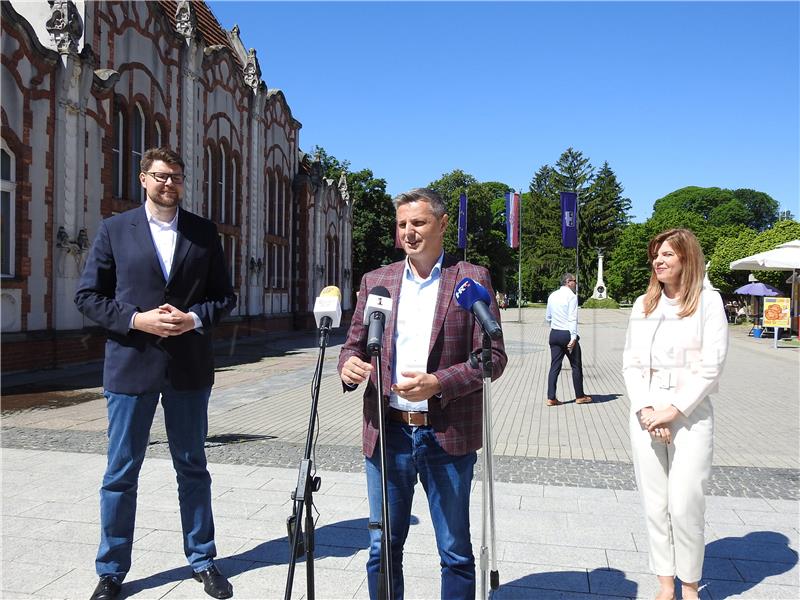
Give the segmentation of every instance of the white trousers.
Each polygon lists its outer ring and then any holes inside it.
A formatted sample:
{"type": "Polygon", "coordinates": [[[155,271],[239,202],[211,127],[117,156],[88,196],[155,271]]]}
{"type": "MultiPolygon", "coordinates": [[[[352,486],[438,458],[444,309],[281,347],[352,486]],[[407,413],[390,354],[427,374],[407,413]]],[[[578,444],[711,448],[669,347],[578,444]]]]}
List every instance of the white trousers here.
{"type": "Polygon", "coordinates": [[[705,547],[704,535],[705,491],[710,478],[713,449],[713,410],[710,400],[707,396],[688,417],[681,415],[671,424],[672,442],[668,445],[656,439],[640,425],[637,415],[632,412],[630,423],[631,441],[637,485],[642,497],[647,525],[650,569],[658,576],[677,576],[683,582],[697,582],[701,579],[705,547]]]}

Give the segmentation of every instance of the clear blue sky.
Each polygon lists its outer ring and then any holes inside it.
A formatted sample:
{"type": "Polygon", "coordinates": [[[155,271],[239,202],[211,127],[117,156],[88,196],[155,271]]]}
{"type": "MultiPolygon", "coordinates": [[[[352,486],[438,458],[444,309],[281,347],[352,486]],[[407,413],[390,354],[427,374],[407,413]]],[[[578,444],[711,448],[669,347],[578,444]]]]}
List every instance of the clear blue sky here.
{"type": "Polygon", "coordinates": [[[800,90],[800,6],[797,2],[623,3],[333,2],[260,2],[212,1],[211,8],[226,30],[238,23],[245,46],[256,48],[267,87],[282,89],[301,128],[301,148],[308,152],[317,144],[356,170],[367,168],[386,180],[391,195],[429,182],[458,167],[482,181],[500,181],[525,191],[539,166],[553,164],[569,145],[582,151],[596,168],[608,160],[632,202],[635,221],[646,220],[656,199],[687,185],[756,189],[768,193],[785,208],[800,216],[800,90]]]}

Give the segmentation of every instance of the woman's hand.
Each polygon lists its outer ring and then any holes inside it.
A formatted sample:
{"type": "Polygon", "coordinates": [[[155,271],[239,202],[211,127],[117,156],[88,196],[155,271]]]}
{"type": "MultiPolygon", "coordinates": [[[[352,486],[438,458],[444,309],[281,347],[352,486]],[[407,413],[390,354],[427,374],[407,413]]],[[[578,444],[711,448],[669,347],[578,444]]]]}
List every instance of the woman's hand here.
{"type": "Polygon", "coordinates": [[[657,429],[663,429],[674,421],[681,413],[673,404],[663,410],[652,410],[645,415],[644,408],[640,414],[640,420],[645,427],[652,433],[657,429]]]}
{"type": "Polygon", "coordinates": [[[657,411],[652,407],[646,407],[640,410],[638,416],[642,427],[648,430],[653,438],[663,442],[667,444],[671,443],[671,431],[667,425],[675,419],[679,413],[678,409],[671,405],[666,409],[657,411]],[[675,414],[671,414],[673,410],[675,414]]]}

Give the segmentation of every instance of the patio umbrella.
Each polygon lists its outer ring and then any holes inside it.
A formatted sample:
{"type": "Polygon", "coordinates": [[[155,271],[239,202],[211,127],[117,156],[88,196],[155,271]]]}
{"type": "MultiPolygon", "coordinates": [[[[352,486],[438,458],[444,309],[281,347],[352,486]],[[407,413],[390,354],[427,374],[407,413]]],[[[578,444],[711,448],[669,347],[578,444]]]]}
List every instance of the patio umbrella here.
{"type": "MultiPolygon", "coordinates": [[[[731,270],[773,270],[794,271],[793,277],[797,277],[800,270],[800,238],[782,244],[771,250],[763,252],[731,262],[729,266],[731,270]]],[[[797,316],[797,301],[795,297],[795,285],[794,282],[791,286],[791,298],[790,303],[794,315],[797,316]]]]}
{"type": "Polygon", "coordinates": [[[731,262],[729,266],[731,270],[787,270],[800,269],[800,239],[787,242],[771,250],[763,252],[731,262]]]}
{"type": "Polygon", "coordinates": [[[751,282],[734,290],[734,293],[743,295],[764,296],[781,296],[782,292],[776,288],[767,284],[760,282],[751,282]]]}

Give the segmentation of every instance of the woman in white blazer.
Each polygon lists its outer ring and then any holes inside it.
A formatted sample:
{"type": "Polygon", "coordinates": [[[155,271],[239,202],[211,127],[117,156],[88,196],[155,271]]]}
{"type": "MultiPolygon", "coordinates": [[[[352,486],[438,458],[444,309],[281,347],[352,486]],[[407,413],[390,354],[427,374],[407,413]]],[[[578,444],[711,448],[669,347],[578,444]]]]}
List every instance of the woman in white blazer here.
{"type": "Polygon", "coordinates": [[[704,492],[711,473],[713,442],[713,412],[709,394],[716,391],[727,351],[727,321],[722,300],[717,292],[703,288],[704,268],[703,252],[694,234],[687,229],[673,229],[659,234],[649,243],[648,255],[652,268],[647,293],[637,298],[631,313],[623,359],[623,373],[631,406],[630,421],[631,440],[637,484],[642,496],[647,524],[650,568],[659,578],[660,590],[656,600],[669,600],[675,597],[675,576],[681,581],[683,599],[697,598],[704,557],[704,492]]]}

